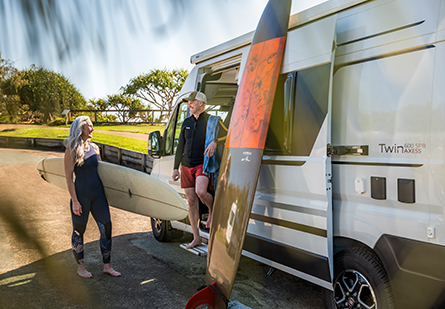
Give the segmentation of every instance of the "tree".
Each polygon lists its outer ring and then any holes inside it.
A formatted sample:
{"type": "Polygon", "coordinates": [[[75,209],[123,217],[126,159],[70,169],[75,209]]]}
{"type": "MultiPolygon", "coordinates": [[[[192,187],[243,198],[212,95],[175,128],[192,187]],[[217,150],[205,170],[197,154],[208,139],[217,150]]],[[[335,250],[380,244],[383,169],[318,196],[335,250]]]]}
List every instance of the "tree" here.
{"type": "Polygon", "coordinates": [[[154,109],[161,109],[161,114],[160,119],[162,119],[164,115],[168,118],[175,102],[176,97],[180,91],[188,75],[188,71],[182,69],[169,71],[165,69],[161,70],[160,69],[150,70],[149,74],[144,74],[130,80],[129,84],[121,88],[123,94],[137,97],[148,103],[148,107],[154,109]]]}
{"type": "Polygon", "coordinates": [[[13,121],[18,115],[20,108],[20,101],[16,89],[25,83],[25,81],[23,78],[23,73],[16,69],[11,61],[2,58],[0,52],[0,115],[6,114],[9,121],[13,121]]]}
{"type": "Polygon", "coordinates": [[[121,122],[128,122],[128,120],[136,119],[141,117],[141,112],[132,112],[132,110],[140,110],[145,109],[145,106],[141,103],[139,99],[136,99],[127,95],[121,94],[116,94],[114,95],[109,95],[104,99],[90,100],[89,102],[91,107],[95,109],[102,110],[110,110],[108,109],[116,110],[118,120],[121,122]]]}
{"type": "Polygon", "coordinates": [[[45,123],[56,116],[60,116],[63,109],[80,109],[86,107],[86,102],[84,98],[76,88],[61,74],[39,67],[33,65],[29,69],[24,70],[23,77],[26,82],[16,90],[20,98],[21,109],[29,111],[29,116],[37,120],[41,120],[45,123]]]}

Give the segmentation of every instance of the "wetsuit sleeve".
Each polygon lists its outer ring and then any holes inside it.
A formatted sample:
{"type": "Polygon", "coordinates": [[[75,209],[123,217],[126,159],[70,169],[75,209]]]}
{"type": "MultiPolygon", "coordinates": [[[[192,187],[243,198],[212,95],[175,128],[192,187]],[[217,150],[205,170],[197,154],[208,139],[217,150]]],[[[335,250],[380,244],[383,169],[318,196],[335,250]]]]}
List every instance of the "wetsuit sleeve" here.
{"type": "Polygon", "coordinates": [[[174,169],[178,169],[180,164],[182,160],[184,149],[185,140],[184,135],[184,124],[181,128],[180,136],[179,137],[178,144],[175,155],[174,168],[174,169]]]}

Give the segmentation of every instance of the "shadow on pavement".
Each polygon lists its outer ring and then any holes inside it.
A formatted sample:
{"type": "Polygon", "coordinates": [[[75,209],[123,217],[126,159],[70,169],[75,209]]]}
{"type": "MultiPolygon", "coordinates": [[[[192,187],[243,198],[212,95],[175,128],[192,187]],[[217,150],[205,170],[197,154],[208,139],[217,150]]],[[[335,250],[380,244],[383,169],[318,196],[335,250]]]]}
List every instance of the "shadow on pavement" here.
{"type": "MultiPolygon", "coordinates": [[[[0,275],[0,308],[183,308],[189,297],[196,292],[196,285],[187,278],[186,273],[190,274],[188,261],[173,256],[175,252],[184,254],[177,244],[157,244],[150,232],[117,236],[113,238],[113,252],[112,263],[116,270],[122,271],[122,277],[116,278],[102,273],[102,264],[98,241],[90,242],[85,245],[85,261],[87,268],[94,276],[90,279],[82,279],[76,273],[76,266],[71,249],[50,256],[27,265],[0,275]],[[153,250],[162,245],[162,255],[172,251],[172,260],[183,261],[183,271],[177,272],[176,267],[172,268],[165,264],[168,260],[146,253],[140,246],[151,246],[153,250]]],[[[205,281],[205,258],[203,258],[196,269],[205,281]]]]}
{"type": "MultiPolygon", "coordinates": [[[[160,243],[151,235],[150,218],[111,208],[113,229],[112,266],[123,275],[118,279],[102,273],[103,266],[99,246],[99,233],[94,221],[90,218],[85,235],[85,260],[87,268],[93,275],[93,279],[82,279],[76,273],[77,266],[70,248],[72,228],[69,207],[69,196],[67,192],[43,181],[38,174],[34,164],[43,156],[60,156],[60,154],[36,151],[0,151],[0,308],[184,308],[189,298],[205,283],[206,257],[197,256],[182,249],[178,245],[191,241],[191,234],[185,233],[182,239],[168,243],[160,243]]],[[[281,271],[277,271],[271,276],[267,276],[270,267],[242,256],[230,299],[254,308],[322,308],[320,288],[281,271]]]]}

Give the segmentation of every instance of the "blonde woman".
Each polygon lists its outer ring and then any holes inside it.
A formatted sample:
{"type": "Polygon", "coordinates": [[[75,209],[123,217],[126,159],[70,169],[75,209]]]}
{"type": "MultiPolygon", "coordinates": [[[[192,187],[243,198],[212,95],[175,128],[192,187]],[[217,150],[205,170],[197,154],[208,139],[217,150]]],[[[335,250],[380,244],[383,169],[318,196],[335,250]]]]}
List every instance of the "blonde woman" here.
{"type": "Polygon", "coordinates": [[[98,146],[91,142],[92,134],[94,130],[93,125],[89,117],[85,116],[80,116],[74,120],[70,128],[69,137],[64,140],[64,144],[66,148],[64,159],[65,173],[67,183],[70,196],[71,215],[73,224],[72,245],[74,255],[78,264],[77,274],[83,278],[91,278],[92,274],[86,270],[84,262],[84,247],[83,238],[90,211],[98,226],[100,231],[100,246],[102,254],[104,266],[103,272],[118,277],[122,275],[113,269],[110,264],[110,256],[112,240],[111,237],[111,226],[109,206],[104,191],[103,185],[97,172],[98,161],[100,160],[100,152],[98,146]],[[75,183],[73,180],[74,173],[76,177],[75,183]]]}

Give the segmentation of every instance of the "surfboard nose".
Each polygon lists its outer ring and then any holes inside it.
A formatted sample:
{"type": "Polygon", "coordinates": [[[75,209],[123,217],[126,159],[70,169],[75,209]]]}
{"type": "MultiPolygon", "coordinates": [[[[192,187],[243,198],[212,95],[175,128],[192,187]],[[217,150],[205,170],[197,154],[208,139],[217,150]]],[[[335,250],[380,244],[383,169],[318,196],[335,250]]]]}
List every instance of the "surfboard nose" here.
{"type": "Polygon", "coordinates": [[[45,177],[44,162],[45,159],[43,159],[39,161],[36,165],[37,170],[38,170],[40,176],[46,181],[47,181],[45,177]]]}

